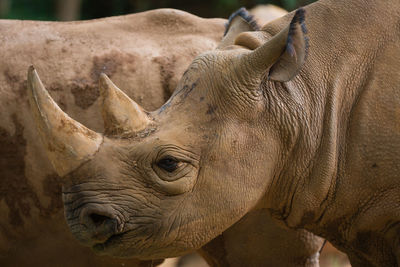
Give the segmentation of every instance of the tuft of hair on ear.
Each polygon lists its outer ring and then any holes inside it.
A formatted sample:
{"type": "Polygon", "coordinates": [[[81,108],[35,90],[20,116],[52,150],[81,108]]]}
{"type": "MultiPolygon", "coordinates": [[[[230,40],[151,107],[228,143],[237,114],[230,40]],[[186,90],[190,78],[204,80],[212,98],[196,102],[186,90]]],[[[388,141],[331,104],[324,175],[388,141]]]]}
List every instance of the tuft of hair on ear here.
{"type": "Polygon", "coordinates": [[[252,30],[257,31],[261,29],[260,25],[258,25],[258,24],[254,18],[254,16],[249,13],[244,7],[242,7],[236,11],[229,16],[228,21],[225,25],[225,29],[224,36],[226,35],[234,18],[238,16],[239,16],[249,23],[249,25],[254,29],[252,30]]]}
{"type": "Polygon", "coordinates": [[[306,36],[307,32],[307,30],[305,22],[305,14],[306,12],[304,8],[299,8],[295,13],[290,24],[287,40],[286,47],[286,49],[291,56],[294,56],[296,52],[294,47],[293,40],[293,36],[294,36],[297,29],[296,25],[299,24],[304,35],[305,47],[305,58],[308,55],[309,41],[308,37],[306,36]]]}
{"type": "Polygon", "coordinates": [[[307,31],[305,24],[305,9],[301,8],[295,11],[295,13],[288,27],[280,31],[282,33],[280,41],[281,45],[280,46],[283,52],[275,63],[273,63],[269,70],[268,79],[273,81],[282,82],[286,82],[295,77],[307,59],[308,53],[309,41],[306,35],[307,31]],[[286,42],[282,44],[282,43],[286,38],[286,42]]]}

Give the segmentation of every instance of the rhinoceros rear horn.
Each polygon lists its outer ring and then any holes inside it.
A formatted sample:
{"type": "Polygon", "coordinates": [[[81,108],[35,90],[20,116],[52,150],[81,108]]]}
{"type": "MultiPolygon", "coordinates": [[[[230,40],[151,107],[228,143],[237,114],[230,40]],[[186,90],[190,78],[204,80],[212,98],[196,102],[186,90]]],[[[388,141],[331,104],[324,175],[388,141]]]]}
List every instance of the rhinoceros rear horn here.
{"type": "Polygon", "coordinates": [[[98,150],[102,142],[103,136],[87,128],[64,113],[54,101],[44,87],[35,69],[31,66],[28,71],[28,96],[32,112],[42,141],[45,146],[46,151],[49,158],[58,175],[63,176],[75,169],[91,158],[98,150]]]}
{"type": "MultiPolygon", "coordinates": [[[[298,72],[304,63],[308,52],[308,38],[306,37],[305,16],[305,10],[300,7],[295,13],[289,25],[267,42],[259,46],[246,57],[241,58],[246,61],[245,64],[250,67],[252,71],[261,74],[265,73],[269,68],[268,79],[276,81],[285,82],[291,80],[298,72]]],[[[236,40],[236,44],[240,45],[246,35],[241,35],[236,40]]],[[[257,44],[254,41],[249,43],[257,44]]]]}
{"type": "Polygon", "coordinates": [[[150,120],[146,112],[123,92],[103,73],[100,77],[100,89],[103,100],[103,116],[106,135],[118,135],[131,134],[145,129],[149,123],[150,120]]]}

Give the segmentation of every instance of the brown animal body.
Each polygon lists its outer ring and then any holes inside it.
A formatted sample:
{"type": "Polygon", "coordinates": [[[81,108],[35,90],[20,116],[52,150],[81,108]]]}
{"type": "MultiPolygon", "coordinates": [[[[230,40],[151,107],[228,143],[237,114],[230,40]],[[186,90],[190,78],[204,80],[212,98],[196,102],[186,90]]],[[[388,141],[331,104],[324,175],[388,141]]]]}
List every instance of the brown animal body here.
{"type": "MultiPolygon", "coordinates": [[[[44,88],[35,70],[31,68],[29,72],[29,98],[35,119],[48,156],[59,175],[63,176],[63,196],[67,220],[73,233],[84,245],[89,246],[99,253],[120,257],[136,257],[142,259],[153,259],[176,256],[197,250],[214,266],[242,266],[248,264],[252,266],[318,266],[318,252],[322,243],[321,239],[303,230],[295,231],[278,227],[262,205],[259,191],[261,183],[253,183],[255,178],[244,170],[238,173],[245,180],[235,181],[235,175],[226,179],[216,176],[207,184],[198,183],[199,189],[193,190],[199,165],[198,150],[191,152],[198,142],[211,146],[215,137],[204,128],[200,139],[193,138],[191,142],[196,143],[179,150],[190,137],[184,136],[195,129],[183,128],[177,133],[173,127],[164,132],[158,124],[158,117],[169,116],[175,100],[183,94],[189,98],[192,91],[207,90],[202,84],[199,89],[197,82],[187,83],[181,81],[171,100],[155,113],[148,113],[115,86],[106,76],[102,75],[100,89],[102,97],[103,115],[105,128],[104,135],[89,129],[70,117],[58,107],[44,88]],[[226,189],[233,187],[232,196],[247,190],[245,198],[229,198],[223,186],[226,182],[226,189]],[[179,141],[181,135],[185,137],[180,145],[165,143],[166,138],[179,141]],[[237,203],[248,204],[250,200],[253,210],[246,210],[242,207],[234,208],[237,203]],[[215,209],[217,203],[228,208],[215,209]],[[176,177],[178,167],[183,177],[176,177]],[[214,225],[207,224],[210,219],[215,221],[214,225]],[[206,213],[211,207],[211,214],[206,213]]],[[[253,29],[239,17],[233,17],[227,34],[219,45],[220,50],[225,48],[243,31],[253,29]]],[[[171,121],[165,120],[165,127],[169,124],[187,125],[188,119],[184,109],[181,117],[171,121]]],[[[217,111],[215,105],[207,105],[206,118],[214,117],[217,111]]],[[[206,168],[206,177],[213,178],[212,168],[206,168]]],[[[212,154],[213,161],[219,163],[219,154],[212,154]]],[[[230,173],[238,168],[227,169],[221,164],[220,168],[230,173]]],[[[201,110],[204,103],[195,103],[201,110]]],[[[193,119],[198,116],[191,113],[189,117],[193,119]]],[[[204,120],[202,111],[199,122],[204,120]]],[[[192,78],[188,72],[183,76],[192,78]]]]}
{"type": "Polygon", "coordinates": [[[65,223],[59,178],[54,172],[47,159],[31,117],[26,91],[26,68],[33,63],[47,73],[43,78],[49,86],[51,94],[63,110],[79,121],[98,131],[103,131],[103,123],[100,117],[98,80],[100,73],[106,73],[114,78],[125,90],[128,95],[135,98],[146,108],[155,109],[162,105],[175,88],[178,80],[193,58],[201,52],[215,48],[223,34],[225,21],[221,19],[203,19],[181,11],[165,9],[125,16],[88,21],[63,23],[4,20],[0,21],[0,55],[2,62],[0,69],[0,184],[0,266],[107,266],[124,263],[136,265],[136,260],[120,260],[97,256],[88,249],[79,245],[72,236],[65,223]]]}
{"type": "Polygon", "coordinates": [[[272,21],[273,20],[280,18],[288,13],[286,10],[276,6],[274,5],[269,4],[265,5],[258,5],[253,8],[249,10],[252,15],[254,15],[255,18],[260,25],[264,25],[272,21]]]}

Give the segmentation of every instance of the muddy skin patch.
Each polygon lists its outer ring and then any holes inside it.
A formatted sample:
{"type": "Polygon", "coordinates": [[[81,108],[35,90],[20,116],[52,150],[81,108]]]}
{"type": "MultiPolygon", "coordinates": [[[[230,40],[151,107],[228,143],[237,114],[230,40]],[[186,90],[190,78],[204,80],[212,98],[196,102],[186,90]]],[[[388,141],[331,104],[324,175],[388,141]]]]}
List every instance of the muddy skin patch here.
{"type": "Polygon", "coordinates": [[[59,184],[58,176],[55,175],[46,177],[43,183],[43,188],[46,196],[50,197],[50,206],[44,207],[40,202],[37,194],[25,175],[25,161],[26,147],[27,143],[23,136],[24,127],[18,120],[15,113],[11,117],[15,127],[15,133],[11,134],[5,129],[0,127],[0,201],[4,201],[9,209],[9,223],[14,226],[23,226],[24,222],[23,217],[29,218],[31,215],[31,208],[36,207],[40,212],[41,216],[47,217],[57,212],[62,209],[61,194],[61,190],[59,184]]]}
{"type": "Polygon", "coordinates": [[[27,81],[26,79],[22,81],[17,85],[17,89],[16,91],[19,97],[17,101],[25,99],[27,96],[27,81]]]}
{"type": "Polygon", "coordinates": [[[46,88],[50,91],[61,91],[63,90],[63,86],[59,83],[54,83],[52,84],[46,88]]]}
{"type": "MultiPolygon", "coordinates": [[[[19,76],[11,73],[11,71],[7,69],[3,72],[7,82],[10,86],[11,88],[18,96],[15,101],[22,101],[26,100],[27,94],[27,80],[22,78],[19,76]]],[[[67,106],[66,105],[65,96],[62,96],[56,101],[60,107],[63,111],[66,111],[67,106]]],[[[47,88],[51,91],[62,91],[63,89],[62,85],[58,83],[54,83],[47,88]]]]}
{"type": "Polygon", "coordinates": [[[50,198],[50,201],[49,206],[44,209],[42,209],[43,213],[42,215],[46,217],[56,213],[63,208],[62,196],[61,179],[57,174],[50,174],[52,175],[47,175],[43,182],[43,185],[44,195],[50,198]]]}
{"type": "MultiPolygon", "coordinates": [[[[67,106],[66,102],[67,102],[65,98],[65,94],[61,94],[58,96],[58,100],[56,97],[52,96],[53,98],[61,109],[65,112],[67,111],[67,106]]],[[[49,86],[46,88],[50,91],[54,91],[56,92],[60,91],[63,91],[63,86],[59,83],[54,83],[49,86]]]]}
{"type": "Polygon", "coordinates": [[[100,75],[104,73],[111,78],[117,72],[123,67],[129,67],[128,72],[135,72],[136,70],[134,65],[136,60],[136,56],[132,55],[127,55],[114,51],[102,56],[95,56],[93,59],[93,64],[90,73],[90,78],[77,78],[70,82],[67,86],[73,95],[74,97],[75,104],[79,107],[83,109],[87,109],[94,104],[100,95],[100,92],[98,87],[98,83],[100,75]]]}
{"type": "Polygon", "coordinates": [[[67,110],[67,106],[65,98],[65,95],[61,95],[57,101],[55,98],[55,100],[59,106],[62,110],[62,111],[66,112],[67,110]]]}
{"type": "Polygon", "coordinates": [[[106,56],[100,57],[94,57],[93,61],[93,65],[91,71],[91,78],[93,81],[97,81],[100,77],[101,74],[104,73],[108,76],[111,77],[117,70],[119,64],[116,60],[114,56],[113,58],[111,54],[106,56]]]}
{"type": "Polygon", "coordinates": [[[163,96],[165,101],[167,101],[173,92],[176,86],[176,84],[172,84],[171,81],[174,75],[174,71],[176,63],[176,59],[175,56],[174,56],[170,58],[166,57],[156,57],[151,60],[159,65],[160,77],[160,79],[161,85],[163,89],[163,96]]]}
{"type": "Polygon", "coordinates": [[[26,152],[26,141],[23,136],[23,132],[24,128],[18,120],[16,115],[13,113],[12,118],[15,128],[15,132],[12,136],[7,130],[0,127],[0,154],[2,155],[0,158],[0,201],[5,201],[5,202],[9,209],[9,223],[15,226],[20,226],[24,224],[22,217],[30,217],[30,213],[31,203],[33,202],[35,206],[40,206],[39,200],[28,180],[25,176],[25,164],[24,159],[26,152]]]}
{"type": "Polygon", "coordinates": [[[21,100],[26,96],[27,80],[25,79],[21,79],[19,75],[14,74],[8,69],[6,69],[3,73],[6,79],[5,79],[8,84],[9,84],[12,90],[16,92],[18,96],[17,101],[21,100]]]}
{"type": "Polygon", "coordinates": [[[12,73],[11,72],[9,69],[6,69],[3,73],[5,77],[8,84],[13,85],[17,84],[20,80],[19,76],[12,73]]]}
{"type": "Polygon", "coordinates": [[[95,56],[93,59],[93,65],[90,74],[91,80],[97,84],[101,74],[104,73],[111,78],[115,73],[119,71],[119,69],[125,67],[129,68],[125,71],[133,73],[136,72],[135,61],[136,63],[136,56],[132,54],[123,54],[119,52],[115,51],[111,51],[110,53],[100,56],[95,56]]]}
{"type": "Polygon", "coordinates": [[[116,72],[118,64],[116,63],[115,59],[110,56],[112,55],[107,55],[102,57],[94,57],[93,61],[93,65],[90,74],[91,80],[80,78],[76,79],[69,84],[68,85],[69,88],[74,97],[75,103],[77,106],[83,109],[87,109],[94,104],[100,95],[100,92],[97,83],[102,72],[110,77],[116,72]]]}
{"type": "Polygon", "coordinates": [[[83,109],[86,109],[93,105],[100,95],[100,91],[99,90],[98,85],[93,82],[85,80],[86,79],[77,79],[72,82],[67,86],[70,90],[74,97],[74,101],[77,106],[83,109]]]}

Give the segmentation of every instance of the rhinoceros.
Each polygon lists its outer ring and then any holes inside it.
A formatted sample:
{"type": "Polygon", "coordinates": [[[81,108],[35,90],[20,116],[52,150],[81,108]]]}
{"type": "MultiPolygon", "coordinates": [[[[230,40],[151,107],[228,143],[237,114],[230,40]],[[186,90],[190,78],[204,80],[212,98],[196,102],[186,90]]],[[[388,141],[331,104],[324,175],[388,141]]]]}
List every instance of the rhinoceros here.
{"type": "MultiPolygon", "coordinates": [[[[177,256],[197,250],[211,265],[220,266],[259,266],[268,264],[272,266],[318,266],[318,255],[323,239],[303,230],[294,230],[278,227],[265,208],[262,190],[268,179],[260,181],[251,171],[270,173],[270,168],[247,169],[256,161],[243,160],[235,150],[232,162],[223,160],[230,149],[248,148],[245,153],[257,153],[258,149],[250,146],[249,140],[245,140],[246,132],[234,131],[228,133],[242,137],[225,147],[220,139],[224,134],[217,131],[213,127],[219,124],[218,113],[222,110],[208,99],[206,81],[195,75],[194,67],[205,59],[204,55],[198,58],[186,72],[169,101],[155,112],[148,112],[121,90],[104,74],[100,75],[100,92],[102,99],[99,104],[103,107],[104,133],[85,126],[65,113],[56,103],[45,88],[35,69],[31,67],[28,75],[29,99],[34,117],[46,152],[63,185],[63,198],[66,218],[72,232],[81,243],[92,248],[99,254],[125,258],[154,259],[177,256]],[[191,108],[202,112],[195,115],[184,103],[195,104],[191,108]],[[181,113],[182,117],[169,121],[173,113],[181,113]],[[191,99],[197,93],[205,94],[199,98],[191,99]],[[238,159],[242,168],[236,166],[238,159]],[[203,114],[204,103],[207,108],[203,114]]],[[[226,35],[218,46],[219,53],[238,53],[232,44],[246,30],[252,30],[255,22],[242,10],[231,16],[226,35]]],[[[215,77],[210,73],[209,82],[215,77]]]]}
{"type": "Polygon", "coordinates": [[[288,12],[284,9],[276,6],[274,5],[268,4],[266,5],[258,5],[255,7],[249,10],[249,11],[255,18],[255,19],[259,25],[264,25],[270,22],[287,14],[288,12]]]}
{"type": "Polygon", "coordinates": [[[169,98],[183,72],[195,56],[204,51],[215,48],[223,36],[225,19],[203,19],[185,12],[168,9],[163,9],[131,15],[88,21],[61,23],[57,22],[42,22],[7,20],[0,20],[0,56],[3,60],[0,69],[0,155],[0,266],[105,266],[127,264],[136,265],[136,260],[120,260],[97,256],[88,249],[81,246],[71,235],[64,218],[59,179],[47,159],[31,117],[26,92],[26,69],[32,62],[46,73],[43,77],[49,87],[50,92],[61,108],[69,113],[72,117],[98,131],[104,131],[99,109],[100,103],[99,99],[98,78],[103,71],[114,78],[118,84],[124,88],[126,94],[137,99],[140,104],[150,109],[157,109],[169,98]]]}

